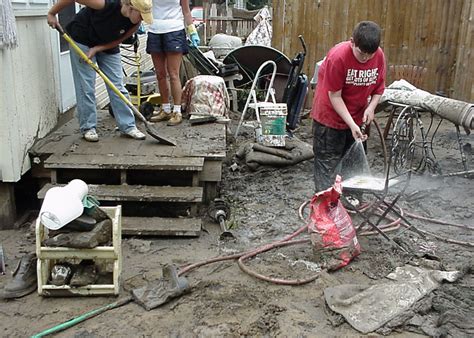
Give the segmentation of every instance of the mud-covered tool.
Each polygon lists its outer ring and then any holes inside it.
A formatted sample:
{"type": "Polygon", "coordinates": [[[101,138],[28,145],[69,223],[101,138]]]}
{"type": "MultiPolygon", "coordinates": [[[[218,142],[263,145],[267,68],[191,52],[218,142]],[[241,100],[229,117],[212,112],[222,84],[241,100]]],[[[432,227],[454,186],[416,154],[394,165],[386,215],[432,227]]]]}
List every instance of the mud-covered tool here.
{"type": "Polygon", "coordinates": [[[220,240],[230,239],[234,239],[235,237],[233,233],[227,229],[226,221],[230,216],[230,209],[224,200],[220,199],[221,198],[216,198],[211,204],[208,211],[209,216],[219,224],[221,229],[220,240]]]}
{"type": "Polygon", "coordinates": [[[172,265],[165,265],[162,270],[162,277],[139,288],[132,289],[132,294],[134,301],[149,311],[168,302],[172,299],[180,296],[184,293],[189,290],[189,283],[185,277],[178,277],[176,267],[172,265]]]}
{"type": "Polygon", "coordinates": [[[189,120],[191,126],[209,123],[212,123],[218,120],[217,119],[215,116],[208,115],[206,116],[191,116],[191,118],[189,120]]]}
{"type": "Polygon", "coordinates": [[[136,117],[142,121],[145,125],[147,133],[157,140],[163,144],[176,146],[176,142],[167,138],[160,136],[153,126],[140,112],[130,101],[124,94],[119,91],[116,87],[91,59],[87,57],[87,56],[67,33],[65,33],[61,26],[57,25],[56,29],[82,59],[90,66],[94,69],[109,87],[113,90],[115,94],[119,96],[122,101],[126,103],[128,107],[132,110],[136,117]]]}

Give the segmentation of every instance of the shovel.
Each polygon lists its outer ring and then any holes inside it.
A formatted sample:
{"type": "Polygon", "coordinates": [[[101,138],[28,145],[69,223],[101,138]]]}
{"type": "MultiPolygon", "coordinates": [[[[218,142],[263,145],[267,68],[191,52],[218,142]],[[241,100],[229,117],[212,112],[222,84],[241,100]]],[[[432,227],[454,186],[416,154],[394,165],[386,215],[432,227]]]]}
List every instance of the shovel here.
{"type": "Polygon", "coordinates": [[[128,107],[132,110],[136,117],[140,119],[145,125],[147,133],[157,140],[163,144],[176,146],[176,143],[172,140],[160,136],[153,126],[140,112],[130,101],[127,97],[120,92],[115,86],[99,68],[96,64],[92,62],[67,33],[66,34],[60,25],[54,27],[84,61],[95,70],[108,86],[119,96],[122,101],[126,103],[128,107]]]}
{"type": "Polygon", "coordinates": [[[173,299],[182,295],[190,290],[190,285],[185,277],[179,277],[175,266],[171,265],[166,265],[162,270],[163,277],[154,282],[140,288],[132,289],[132,295],[122,298],[117,301],[97,309],[91,311],[43,331],[32,336],[32,338],[38,338],[53,334],[67,329],[79,323],[99,315],[109,310],[120,307],[134,301],[143,307],[147,310],[151,310],[168,302],[173,299]]]}

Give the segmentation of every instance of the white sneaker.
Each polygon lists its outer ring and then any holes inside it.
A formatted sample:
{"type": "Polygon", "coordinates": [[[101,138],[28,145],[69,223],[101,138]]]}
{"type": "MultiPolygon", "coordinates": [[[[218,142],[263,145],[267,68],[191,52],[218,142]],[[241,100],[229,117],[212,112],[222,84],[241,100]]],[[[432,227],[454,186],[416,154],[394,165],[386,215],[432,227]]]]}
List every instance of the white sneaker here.
{"type": "Polygon", "coordinates": [[[89,142],[96,142],[99,140],[98,135],[95,129],[96,128],[92,128],[88,130],[83,134],[84,139],[89,142]]]}
{"type": "Polygon", "coordinates": [[[140,131],[136,128],[132,128],[132,129],[124,133],[126,135],[134,139],[138,140],[142,140],[146,138],[146,135],[140,131]]]}

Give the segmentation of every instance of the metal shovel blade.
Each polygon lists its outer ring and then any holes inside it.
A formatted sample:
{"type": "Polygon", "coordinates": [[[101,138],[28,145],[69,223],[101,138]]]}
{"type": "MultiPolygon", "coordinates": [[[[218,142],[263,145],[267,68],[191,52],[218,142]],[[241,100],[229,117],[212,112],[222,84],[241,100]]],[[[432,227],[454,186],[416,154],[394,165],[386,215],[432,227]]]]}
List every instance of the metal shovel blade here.
{"type": "Polygon", "coordinates": [[[145,125],[146,130],[148,134],[157,140],[161,143],[167,145],[177,146],[176,142],[170,139],[164,137],[160,135],[159,134],[155,128],[148,122],[146,122],[145,125]]]}

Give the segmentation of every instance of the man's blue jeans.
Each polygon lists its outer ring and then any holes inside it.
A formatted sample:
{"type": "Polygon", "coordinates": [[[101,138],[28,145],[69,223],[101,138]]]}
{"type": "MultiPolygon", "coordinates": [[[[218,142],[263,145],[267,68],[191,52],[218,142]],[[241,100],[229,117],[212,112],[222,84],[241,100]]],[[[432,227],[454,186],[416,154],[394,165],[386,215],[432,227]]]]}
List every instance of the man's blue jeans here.
{"type": "MultiPolygon", "coordinates": [[[[96,128],[97,122],[96,97],[95,94],[96,71],[80,58],[80,57],[74,50],[70,50],[70,57],[74,81],[77,104],[77,113],[81,134],[92,128],[96,128]]],[[[128,93],[123,84],[123,74],[120,53],[113,54],[109,54],[101,52],[95,55],[92,60],[117,88],[121,92],[127,97],[129,97],[128,93]]],[[[128,132],[135,127],[135,119],[133,113],[129,107],[106,85],[112,109],[119,129],[123,132],[128,132]]],[[[77,45],[87,54],[89,47],[76,42],[77,45]]]]}

